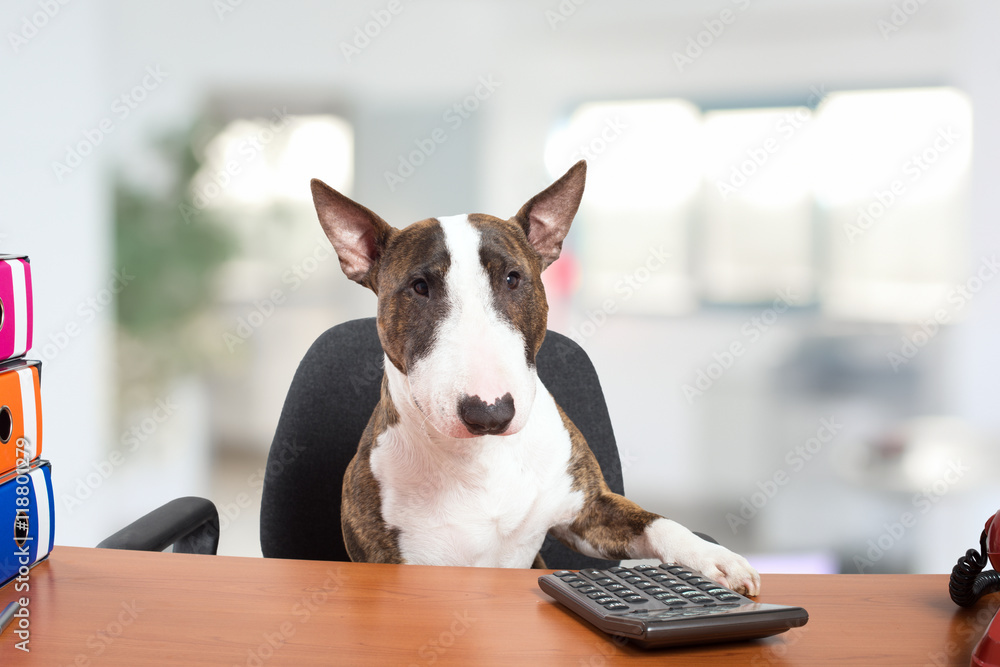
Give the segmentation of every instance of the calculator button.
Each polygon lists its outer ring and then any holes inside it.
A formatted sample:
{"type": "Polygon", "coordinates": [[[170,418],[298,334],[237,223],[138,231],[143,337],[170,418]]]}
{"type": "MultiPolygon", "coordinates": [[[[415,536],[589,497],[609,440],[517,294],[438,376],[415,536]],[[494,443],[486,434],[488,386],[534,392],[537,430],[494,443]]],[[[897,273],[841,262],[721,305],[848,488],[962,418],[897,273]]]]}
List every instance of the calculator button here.
{"type": "Polygon", "coordinates": [[[653,566],[647,565],[639,565],[632,568],[636,571],[643,572],[652,570],[656,570],[657,569],[653,566]]]}
{"type": "Polygon", "coordinates": [[[623,611],[629,609],[628,605],[616,602],[614,603],[604,605],[604,608],[610,611],[623,611]]]}
{"type": "Polygon", "coordinates": [[[627,568],[618,566],[620,567],[614,567],[609,569],[608,572],[614,573],[617,574],[620,572],[627,571],[627,568]]]}
{"type": "Polygon", "coordinates": [[[655,586],[646,587],[643,589],[646,593],[650,595],[654,595],[660,593],[666,593],[667,591],[661,587],[655,586]]]}
{"type": "Polygon", "coordinates": [[[644,580],[643,577],[636,575],[631,576],[623,577],[624,581],[629,582],[627,583],[634,584],[644,580]]]}
{"type": "Polygon", "coordinates": [[[672,590],[676,592],[685,592],[694,591],[697,590],[685,584],[677,584],[669,587],[672,590]]]}
{"type": "Polygon", "coordinates": [[[575,575],[575,573],[567,570],[562,570],[552,573],[557,577],[562,578],[566,578],[575,575]]]}
{"type": "Polygon", "coordinates": [[[582,579],[577,579],[573,580],[563,580],[571,586],[575,588],[579,588],[590,585],[588,584],[590,583],[582,579]]]}
{"type": "Polygon", "coordinates": [[[673,573],[679,572],[684,570],[684,566],[674,565],[670,565],[664,564],[659,567],[664,570],[668,572],[673,573]]]}
{"type": "Polygon", "coordinates": [[[696,576],[692,573],[688,571],[682,571],[684,570],[674,573],[674,576],[679,579],[686,580],[690,579],[696,576]]]}
{"type": "Polygon", "coordinates": [[[625,585],[615,583],[605,586],[605,589],[611,592],[618,592],[626,589],[625,585]]]}
{"type": "Polygon", "coordinates": [[[618,596],[623,598],[627,596],[636,595],[636,592],[630,589],[626,588],[616,593],[618,596]]]}
{"type": "Polygon", "coordinates": [[[638,595],[629,595],[631,596],[626,596],[622,598],[625,602],[634,603],[645,603],[649,601],[645,598],[638,595]]]}
{"type": "Polygon", "coordinates": [[[592,593],[600,590],[596,587],[592,586],[588,585],[589,586],[583,586],[576,589],[582,594],[587,594],[592,593]]]}
{"type": "Polygon", "coordinates": [[[656,587],[655,583],[647,581],[639,581],[634,584],[634,587],[643,590],[647,590],[656,587]]]}
{"type": "Polygon", "coordinates": [[[690,585],[694,585],[698,588],[704,591],[708,591],[709,590],[718,588],[718,584],[711,582],[693,584],[690,579],[687,583],[690,585]]]}
{"type": "Polygon", "coordinates": [[[691,599],[695,597],[703,597],[703,592],[692,589],[690,590],[682,591],[678,591],[680,595],[688,599],[691,599]]]}
{"type": "Polygon", "coordinates": [[[602,577],[604,578],[597,579],[594,583],[602,586],[606,586],[609,584],[613,584],[617,580],[607,577],[602,577]]]}
{"type": "Polygon", "coordinates": [[[587,593],[587,597],[595,600],[603,598],[613,599],[604,592],[602,591],[597,591],[593,592],[587,593]]]}
{"type": "Polygon", "coordinates": [[[654,581],[661,582],[671,581],[673,580],[669,575],[663,574],[654,574],[649,576],[650,579],[654,581]]]}
{"type": "Polygon", "coordinates": [[[688,598],[689,601],[694,602],[699,604],[712,603],[714,602],[712,598],[704,595],[700,595],[694,596],[688,598]]]}
{"type": "Polygon", "coordinates": [[[604,576],[603,572],[599,570],[591,568],[591,569],[580,570],[579,574],[587,578],[592,580],[600,578],[604,576]]]}
{"type": "Polygon", "coordinates": [[[730,600],[741,600],[740,596],[736,594],[728,592],[724,594],[719,594],[716,596],[718,599],[727,601],[730,600]]]}

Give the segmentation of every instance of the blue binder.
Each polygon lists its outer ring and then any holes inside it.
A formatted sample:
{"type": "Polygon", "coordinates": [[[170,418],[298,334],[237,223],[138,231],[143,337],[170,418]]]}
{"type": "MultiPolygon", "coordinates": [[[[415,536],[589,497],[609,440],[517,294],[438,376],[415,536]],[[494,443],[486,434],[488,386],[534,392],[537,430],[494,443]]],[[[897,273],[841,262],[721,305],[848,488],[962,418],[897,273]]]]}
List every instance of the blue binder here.
{"type": "Polygon", "coordinates": [[[30,578],[29,569],[47,557],[53,548],[55,512],[51,476],[51,466],[48,461],[35,460],[25,468],[8,472],[0,478],[0,588],[16,580],[15,591],[25,591],[21,584],[27,585],[30,578]]]}

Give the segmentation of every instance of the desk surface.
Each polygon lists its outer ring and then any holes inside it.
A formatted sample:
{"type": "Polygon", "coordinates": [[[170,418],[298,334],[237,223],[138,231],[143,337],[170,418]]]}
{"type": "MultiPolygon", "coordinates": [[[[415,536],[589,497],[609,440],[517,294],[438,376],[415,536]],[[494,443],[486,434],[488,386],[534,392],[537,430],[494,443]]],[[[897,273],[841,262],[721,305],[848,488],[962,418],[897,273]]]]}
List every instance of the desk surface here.
{"type": "MultiPolygon", "coordinates": [[[[30,654],[15,649],[13,626],[0,637],[2,665],[228,665],[492,665],[599,665],[662,662],[666,654],[680,665],[968,665],[971,649],[987,626],[1000,600],[987,598],[968,611],[957,608],[947,596],[947,575],[764,575],[762,601],[802,606],[810,612],[809,624],[779,636],[753,642],[649,652],[610,639],[550,600],[537,586],[538,571],[381,565],[165,554],[57,547],[49,560],[32,569],[30,577],[30,654]]],[[[18,595],[10,585],[0,590],[0,608],[18,595]]]]}

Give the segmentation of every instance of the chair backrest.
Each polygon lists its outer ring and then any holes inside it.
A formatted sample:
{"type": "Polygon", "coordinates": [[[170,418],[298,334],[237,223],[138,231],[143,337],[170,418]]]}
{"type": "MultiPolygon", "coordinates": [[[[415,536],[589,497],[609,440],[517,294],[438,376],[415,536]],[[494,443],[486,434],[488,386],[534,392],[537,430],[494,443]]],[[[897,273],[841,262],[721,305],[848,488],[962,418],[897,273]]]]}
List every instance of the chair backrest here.
{"type": "MultiPolygon", "coordinates": [[[[263,492],[260,527],[262,554],[267,557],[349,561],[342,537],[340,518],[342,478],[379,397],[383,358],[374,317],[338,324],[319,337],[307,352],[294,375],[269,453],[263,492]]],[[[585,352],[573,340],[549,330],[536,360],[538,374],[559,405],[582,432],[600,464],[609,487],[618,494],[623,492],[620,460],[605,401],[594,367],[585,352]]],[[[552,538],[546,538],[542,553],[548,567],[578,570],[587,567],[608,567],[610,563],[578,554],[552,538]]]]}

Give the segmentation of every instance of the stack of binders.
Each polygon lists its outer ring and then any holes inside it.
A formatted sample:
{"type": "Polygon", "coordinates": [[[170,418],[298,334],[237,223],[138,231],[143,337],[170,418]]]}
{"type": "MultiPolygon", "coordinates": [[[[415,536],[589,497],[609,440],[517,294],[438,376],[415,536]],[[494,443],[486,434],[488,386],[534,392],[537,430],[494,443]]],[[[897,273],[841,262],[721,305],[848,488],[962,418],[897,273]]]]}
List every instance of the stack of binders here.
{"type": "Polygon", "coordinates": [[[42,419],[40,386],[41,362],[24,358],[32,346],[33,312],[30,264],[27,255],[0,255],[0,385],[0,588],[15,579],[23,581],[31,567],[48,556],[53,546],[54,510],[50,463],[39,458],[42,450],[42,419]]]}

